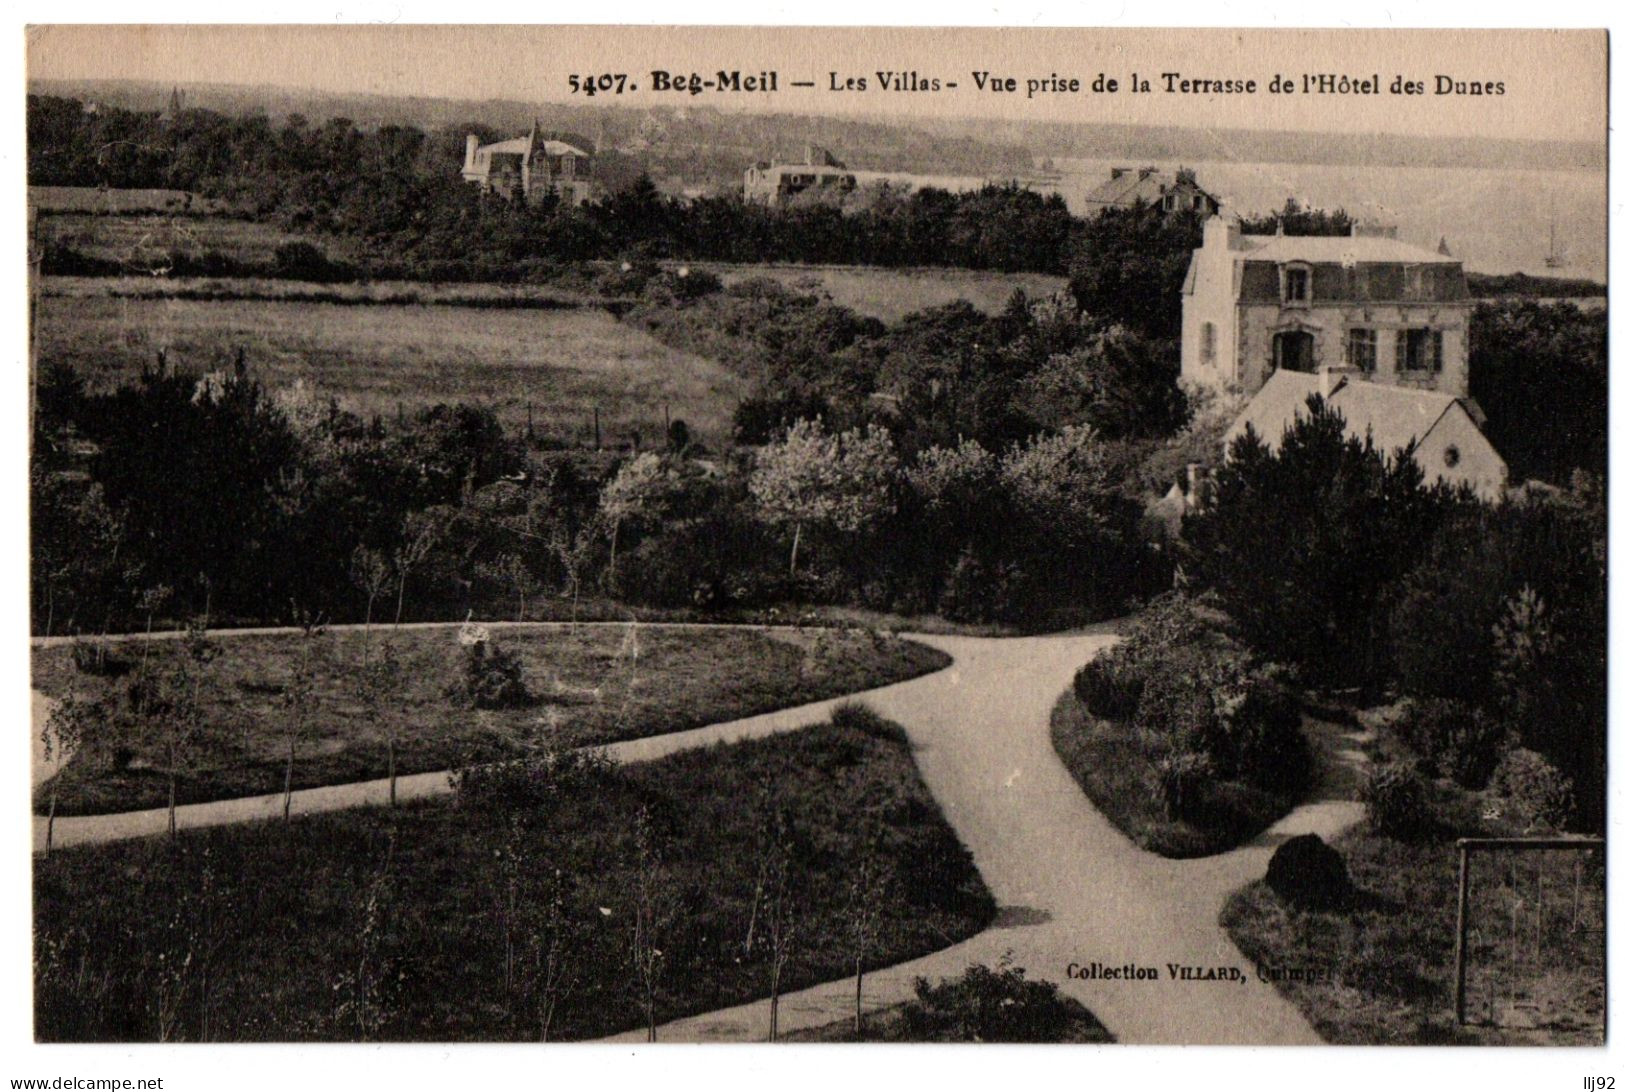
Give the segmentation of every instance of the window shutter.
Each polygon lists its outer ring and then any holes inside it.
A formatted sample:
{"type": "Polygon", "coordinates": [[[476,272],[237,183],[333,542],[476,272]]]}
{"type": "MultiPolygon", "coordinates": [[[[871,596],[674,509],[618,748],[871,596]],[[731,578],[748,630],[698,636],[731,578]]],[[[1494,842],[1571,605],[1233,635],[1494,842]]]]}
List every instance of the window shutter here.
{"type": "Polygon", "coordinates": [[[1432,370],[1436,372],[1442,370],[1442,331],[1434,330],[1431,334],[1431,342],[1432,358],[1431,362],[1432,370]]]}

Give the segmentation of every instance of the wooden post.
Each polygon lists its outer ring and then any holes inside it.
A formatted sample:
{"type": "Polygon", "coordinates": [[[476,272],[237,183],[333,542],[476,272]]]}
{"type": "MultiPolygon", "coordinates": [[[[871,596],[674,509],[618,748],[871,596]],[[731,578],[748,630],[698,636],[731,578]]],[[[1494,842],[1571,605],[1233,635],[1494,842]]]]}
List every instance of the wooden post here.
{"type": "Polygon", "coordinates": [[[1464,842],[1459,844],[1458,909],[1456,929],[1455,962],[1455,1008],[1458,1025],[1466,1024],[1466,990],[1467,944],[1469,921],[1470,849],[1464,842]]]}
{"type": "Polygon", "coordinates": [[[531,400],[527,399],[526,403],[527,415],[527,426],[526,431],[527,441],[534,442],[535,436],[533,414],[533,404],[531,400]]]}
{"type": "Polygon", "coordinates": [[[595,406],[593,410],[593,423],[594,445],[594,450],[601,450],[601,435],[599,415],[599,409],[595,406]]]}

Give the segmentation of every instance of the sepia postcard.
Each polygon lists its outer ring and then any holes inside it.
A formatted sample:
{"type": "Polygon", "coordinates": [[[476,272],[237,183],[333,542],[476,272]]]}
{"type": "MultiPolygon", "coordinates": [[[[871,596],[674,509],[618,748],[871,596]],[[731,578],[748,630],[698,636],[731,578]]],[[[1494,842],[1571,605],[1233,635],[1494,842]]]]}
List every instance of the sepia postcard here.
{"type": "MultiPolygon", "coordinates": [[[[1109,1058],[1118,1046],[1604,1046],[1607,1040],[1608,40],[1606,31],[355,25],[32,25],[26,39],[27,377],[31,834],[28,1014],[36,1044],[655,1044],[817,1044],[1066,1043],[1109,1058]]],[[[162,1055],[104,1055],[37,1088],[162,1088],[162,1055]]]]}

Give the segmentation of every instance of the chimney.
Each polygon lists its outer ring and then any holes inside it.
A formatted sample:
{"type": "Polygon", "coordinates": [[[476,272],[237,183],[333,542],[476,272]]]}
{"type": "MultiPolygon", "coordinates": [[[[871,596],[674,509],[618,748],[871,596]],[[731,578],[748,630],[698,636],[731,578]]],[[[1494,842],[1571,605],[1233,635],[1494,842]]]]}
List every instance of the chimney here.
{"type": "Polygon", "coordinates": [[[1437,249],[1438,254],[1442,256],[1449,257],[1453,256],[1447,244],[1445,237],[1441,236],[1437,249]]]}
{"type": "Polygon", "coordinates": [[[1371,237],[1397,239],[1397,224],[1386,224],[1374,221],[1355,221],[1352,233],[1355,237],[1371,237]]]}
{"type": "Polygon", "coordinates": [[[480,142],[477,135],[471,133],[466,136],[464,171],[473,170],[475,158],[480,142]]]}
{"type": "Polygon", "coordinates": [[[1232,216],[1222,212],[1209,218],[1203,224],[1203,248],[1215,250],[1235,250],[1239,248],[1240,230],[1238,221],[1232,216]]]}
{"type": "Polygon", "coordinates": [[[1191,462],[1186,465],[1186,481],[1185,498],[1187,509],[1198,512],[1204,507],[1207,493],[1206,466],[1200,462],[1191,462]]]}
{"type": "Polygon", "coordinates": [[[1345,361],[1334,365],[1323,365],[1319,370],[1319,392],[1322,398],[1328,399],[1355,379],[1364,376],[1359,368],[1345,361]]]}

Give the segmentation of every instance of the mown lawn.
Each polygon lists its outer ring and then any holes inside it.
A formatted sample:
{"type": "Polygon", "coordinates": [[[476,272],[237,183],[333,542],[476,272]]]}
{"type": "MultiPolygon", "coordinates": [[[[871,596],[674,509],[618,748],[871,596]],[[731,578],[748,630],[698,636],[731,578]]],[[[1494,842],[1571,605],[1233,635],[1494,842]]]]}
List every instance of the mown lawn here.
{"type": "Polygon", "coordinates": [[[1144,849],[1170,858],[1190,858],[1222,853],[1252,839],[1294,808],[1298,799],[1287,793],[1271,792],[1239,780],[1215,781],[1206,786],[1199,815],[1176,820],[1167,817],[1156,791],[1156,757],[1135,725],[1092,717],[1070,688],[1060,699],[1051,715],[1051,741],[1058,755],[1085,794],[1115,827],[1144,849]]]}
{"type": "Polygon", "coordinates": [[[709,359],[663,346],[633,324],[621,323],[603,310],[400,304],[359,305],[304,301],[71,298],[44,296],[37,317],[40,361],[78,372],[94,390],[117,386],[151,365],[162,348],[170,366],[200,372],[230,366],[240,347],[252,372],[273,388],[302,380],[365,418],[407,413],[439,403],[466,402],[490,407],[511,431],[533,423],[540,436],[562,443],[593,443],[595,409],[603,444],[657,443],[664,437],[666,415],[685,421],[696,438],[716,447],[731,436],[731,416],[744,390],[744,380],[709,359]]]}
{"type": "Polygon", "coordinates": [[[847,908],[861,858],[889,880],[865,900],[877,912],[871,966],[890,965],[957,942],[989,924],[994,902],[920,779],[901,729],[873,718],[837,718],[838,724],[680,754],[647,764],[516,779],[486,795],[183,833],[179,840],[153,839],[59,852],[34,863],[36,1037],[47,1041],[180,1040],[534,1040],[540,1037],[545,954],[557,936],[575,989],[559,994],[550,1037],[580,1040],[641,1027],[643,999],[632,940],[640,904],[654,908],[657,1022],[767,996],[773,921],[794,921],[781,988],[791,990],[850,973],[847,908]],[[757,894],[764,860],[787,862],[785,917],[757,894]],[[638,813],[646,813],[649,854],[639,850],[638,813]],[[639,900],[640,876],[654,896],[639,900]]]}
{"type": "MultiPolygon", "coordinates": [[[[866,631],[760,631],[714,628],[596,627],[494,631],[496,645],[518,654],[530,699],[514,709],[473,710],[447,693],[459,679],[463,654],[456,628],[373,628],[371,640],[393,644],[401,664],[401,687],[383,701],[379,718],[371,716],[357,688],[366,635],[360,630],[332,631],[315,639],[312,658],[314,685],[307,732],[296,743],[295,788],[379,778],[388,774],[385,720],[395,726],[398,773],[438,770],[514,757],[539,747],[578,747],[687,729],[883,685],[947,666],[947,656],[919,644],[866,631]]],[[[282,789],[286,756],[287,696],[303,638],[286,635],[217,635],[219,656],[200,670],[204,740],[184,766],[178,797],[187,802],[271,793],[282,789]]],[[[36,790],[36,807],[44,811],[54,788],[60,814],[83,814],[161,806],[167,800],[167,758],[156,728],[77,753],[57,777],[36,790]]],[[[125,675],[97,678],[76,671],[67,646],[34,652],[34,688],[56,698],[72,693],[124,702],[128,687],[144,672],[161,679],[185,656],[180,641],[115,644],[125,675]]]]}
{"type": "Polygon", "coordinates": [[[1286,904],[1260,881],[1242,889],[1229,899],[1221,920],[1240,949],[1255,965],[1298,971],[1276,984],[1330,1042],[1349,1044],[1602,1044],[1605,1030],[1605,912],[1601,860],[1578,862],[1573,854],[1474,855],[1474,925],[1470,937],[1468,1026],[1457,1027],[1454,1009],[1454,946],[1457,900],[1457,850],[1451,838],[1404,844],[1360,828],[1333,844],[1343,853],[1358,895],[1350,909],[1311,912],[1286,904]]]}

